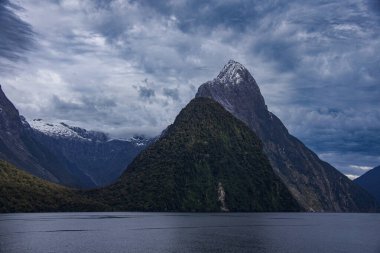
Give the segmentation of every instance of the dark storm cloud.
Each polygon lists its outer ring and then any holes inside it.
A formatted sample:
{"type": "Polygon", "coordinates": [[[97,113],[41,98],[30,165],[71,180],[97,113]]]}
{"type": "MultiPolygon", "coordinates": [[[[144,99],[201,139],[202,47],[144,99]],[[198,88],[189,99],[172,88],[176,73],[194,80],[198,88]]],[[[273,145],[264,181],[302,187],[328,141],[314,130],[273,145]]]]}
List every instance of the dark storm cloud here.
{"type": "MultiPolygon", "coordinates": [[[[0,57],[4,58],[8,60],[13,61],[25,60],[26,58],[25,54],[34,47],[34,42],[34,38],[33,40],[34,33],[31,26],[27,23],[20,19],[20,18],[15,12],[23,9],[19,6],[14,4],[7,0],[1,0],[0,3],[0,57]]],[[[10,69],[8,64],[8,67],[0,61],[0,71],[2,72],[10,69]]]]}
{"type": "Polygon", "coordinates": [[[81,96],[77,101],[66,101],[55,95],[52,98],[51,103],[54,109],[58,114],[62,115],[71,120],[75,119],[78,117],[84,117],[85,122],[90,115],[95,115],[100,118],[108,115],[112,110],[112,109],[116,107],[116,103],[112,99],[108,99],[103,97],[81,96]]]}
{"type": "Polygon", "coordinates": [[[142,1],[134,1],[153,9],[162,14],[168,16],[175,15],[178,19],[178,25],[181,30],[185,32],[198,32],[201,30],[206,33],[211,29],[221,26],[233,29],[238,32],[244,32],[249,27],[259,22],[262,17],[268,12],[276,13],[286,6],[286,2],[275,1],[255,2],[248,0],[235,0],[219,1],[215,0],[207,1],[164,1],[144,0],[142,1]]]}
{"type": "Polygon", "coordinates": [[[380,106],[379,102],[380,92],[380,2],[372,0],[318,1],[259,1],[237,0],[216,1],[160,0],[119,1],[91,0],[75,1],[63,0],[49,1],[21,0],[20,4],[28,13],[24,22],[14,14],[16,9],[7,2],[1,2],[1,20],[7,17],[4,24],[13,23],[8,27],[18,27],[19,33],[1,24],[1,36],[10,32],[16,45],[0,48],[0,56],[11,61],[24,55],[33,43],[33,29],[38,35],[38,41],[45,46],[35,52],[33,64],[25,65],[26,72],[7,81],[20,89],[13,89],[14,98],[21,108],[33,115],[44,110],[52,119],[57,114],[61,119],[66,117],[75,122],[88,122],[87,127],[95,126],[119,136],[141,132],[151,136],[157,134],[172,122],[178,112],[193,96],[200,84],[215,77],[228,59],[234,59],[246,65],[257,81],[269,107],[284,123],[291,132],[328,161],[347,174],[358,175],[366,168],[380,164],[380,106]],[[44,98],[52,94],[61,94],[45,103],[44,98]],[[32,92],[44,94],[31,98],[27,96],[32,92]],[[44,106],[53,109],[42,110],[44,106]]]}

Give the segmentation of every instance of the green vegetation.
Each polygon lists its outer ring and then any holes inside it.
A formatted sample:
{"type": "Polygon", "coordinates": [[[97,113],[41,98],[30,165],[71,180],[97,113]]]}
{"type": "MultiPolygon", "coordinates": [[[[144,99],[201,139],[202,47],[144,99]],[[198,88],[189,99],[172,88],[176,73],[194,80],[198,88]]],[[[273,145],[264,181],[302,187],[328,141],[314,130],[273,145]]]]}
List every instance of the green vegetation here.
{"type": "Polygon", "coordinates": [[[87,198],[82,196],[81,192],[51,183],[33,176],[16,168],[12,165],[4,161],[0,161],[0,212],[42,212],[65,211],[80,211],[105,210],[105,206],[87,198]]]}
{"type": "Polygon", "coordinates": [[[190,102],[177,117],[173,125],[168,128],[164,135],[136,158],[117,182],[111,186],[90,191],[82,191],[66,188],[40,179],[17,169],[8,163],[0,161],[0,212],[87,211],[246,211],[300,211],[299,206],[282,182],[275,174],[263,152],[261,143],[254,133],[243,123],[235,118],[217,103],[207,98],[197,98],[190,102]]]}
{"type": "Polygon", "coordinates": [[[190,102],[177,117],[173,125],[168,128],[165,135],[138,156],[130,165],[127,170],[117,183],[106,188],[90,192],[89,195],[109,204],[115,210],[166,211],[220,211],[223,204],[218,198],[218,185],[221,185],[225,193],[225,207],[231,211],[296,211],[300,208],[287,189],[273,171],[266,156],[263,154],[261,142],[246,125],[234,117],[217,103],[207,98],[197,98],[190,102]]]}

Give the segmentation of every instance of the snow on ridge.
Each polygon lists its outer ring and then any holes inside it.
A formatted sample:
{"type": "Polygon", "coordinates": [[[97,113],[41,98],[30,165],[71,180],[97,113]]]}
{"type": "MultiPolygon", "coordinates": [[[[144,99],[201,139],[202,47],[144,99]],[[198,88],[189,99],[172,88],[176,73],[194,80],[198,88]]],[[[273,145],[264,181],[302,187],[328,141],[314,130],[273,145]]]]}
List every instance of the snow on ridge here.
{"type": "Polygon", "coordinates": [[[124,138],[115,138],[107,140],[109,141],[113,141],[117,140],[118,141],[122,141],[129,142],[135,145],[136,146],[145,146],[148,142],[150,140],[142,136],[134,136],[126,139],[124,138]]]}
{"type": "MultiPolygon", "coordinates": [[[[65,138],[78,139],[86,141],[93,141],[91,137],[87,138],[87,134],[83,136],[79,133],[75,131],[76,128],[68,125],[64,123],[53,123],[47,122],[41,119],[35,119],[29,122],[30,127],[37,131],[41,132],[49,136],[57,138],[65,138]]],[[[148,138],[138,136],[134,136],[128,139],[116,138],[108,138],[105,140],[100,140],[96,139],[96,141],[104,142],[117,141],[129,142],[137,146],[142,146],[146,145],[149,140],[148,138]]],[[[85,130],[85,129],[82,130],[86,132],[91,133],[85,130]]]]}
{"type": "Polygon", "coordinates": [[[50,123],[46,122],[41,119],[35,119],[30,122],[29,123],[32,128],[45,134],[54,137],[55,137],[76,138],[84,140],[90,140],[85,138],[84,138],[74,131],[68,127],[63,123],[50,123]]]}

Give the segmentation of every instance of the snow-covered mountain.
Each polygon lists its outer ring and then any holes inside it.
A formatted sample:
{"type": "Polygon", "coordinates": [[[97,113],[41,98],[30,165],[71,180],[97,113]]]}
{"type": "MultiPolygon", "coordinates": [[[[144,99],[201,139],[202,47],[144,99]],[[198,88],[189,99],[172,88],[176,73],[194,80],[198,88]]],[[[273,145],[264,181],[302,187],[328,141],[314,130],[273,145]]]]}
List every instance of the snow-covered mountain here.
{"type": "Polygon", "coordinates": [[[104,133],[91,131],[87,131],[87,130],[75,127],[71,127],[63,122],[59,123],[53,123],[47,122],[42,119],[34,119],[28,123],[34,129],[49,136],[56,138],[69,138],[87,141],[95,140],[103,141],[107,139],[107,137],[104,133]]]}
{"type": "Polygon", "coordinates": [[[53,123],[45,121],[42,119],[35,119],[29,122],[29,124],[32,130],[33,136],[38,142],[47,147],[59,160],[63,164],[70,170],[80,172],[80,176],[78,179],[78,184],[73,186],[84,188],[90,188],[109,184],[116,180],[134,158],[141,151],[147,147],[151,140],[141,136],[137,136],[127,139],[110,139],[106,133],[95,131],[89,131],[85,129],[71,126],[65,123],[53,123]]]}
{"type": "Polygon", "coordinates": [[[119,139],[109,138],[108,134],[98,131],[87,130],[82,128],[78,127],[71,126],[63,122],[57,123],[48,122],[42,119],[34,119],[28,123],[34,130],[42,133],[56,139],[70,139],[79,141],[102,142],[106,142],[118,140],[128,142],[133,144],[136,146],[144,146],[151,140],[141,136],[136,135],[130,138],[124,139],[119,139]]]}

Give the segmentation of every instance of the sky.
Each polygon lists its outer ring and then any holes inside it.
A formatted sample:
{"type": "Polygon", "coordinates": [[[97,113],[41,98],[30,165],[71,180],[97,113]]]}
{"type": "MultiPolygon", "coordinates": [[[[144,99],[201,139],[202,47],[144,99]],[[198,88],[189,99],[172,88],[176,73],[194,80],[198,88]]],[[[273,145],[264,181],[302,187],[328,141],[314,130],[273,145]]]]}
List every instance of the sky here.
{"type": "Polygon", "coordinates": [[[153,0],[128,1],[124,0],[0,0],[0,83],[6,94],[27,119],[42,118],[51,122],[60,122],[109,133],[111,137],[126,138],[136,134],[155,136],[172,123],[179,112],[193,97],[201,84],[214,78],[230,58],[243,64],[255,78],[270,110],[280,118],[288,129],[321,157],[353,179],[380,163],[380,0],[330,1],[320,0],[264,1],[227,0],[223,1],[153,0]]]}

